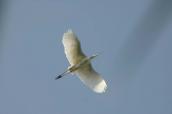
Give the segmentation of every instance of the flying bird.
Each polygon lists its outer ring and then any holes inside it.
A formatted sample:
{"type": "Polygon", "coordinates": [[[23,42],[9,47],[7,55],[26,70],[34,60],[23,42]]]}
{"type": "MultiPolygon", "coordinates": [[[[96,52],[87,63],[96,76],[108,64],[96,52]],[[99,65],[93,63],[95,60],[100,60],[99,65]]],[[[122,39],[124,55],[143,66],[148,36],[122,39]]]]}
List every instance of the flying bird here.
{"type": "Polygon", "coordinates": [[[99,73],[96,72],[93,68],[91,64],[91,60],[98,56],[99,55],[93,55],[89,57],[86,56],[83,52],[81,48],[80,42],[75,34],[72,30],[68,30],[68,31],[64,33],[62,40],[62,41],[64,48],[65,54],[70,64],[70,65],[65,72],[60,75],[59,75],[54,79],[59,79],[66,75],[72,73],[70,74],[75,74],[82,82],[92,90],[97,93],[102,93],[106,91],[107,86],[105,80],[101,77],[99,73]]]}

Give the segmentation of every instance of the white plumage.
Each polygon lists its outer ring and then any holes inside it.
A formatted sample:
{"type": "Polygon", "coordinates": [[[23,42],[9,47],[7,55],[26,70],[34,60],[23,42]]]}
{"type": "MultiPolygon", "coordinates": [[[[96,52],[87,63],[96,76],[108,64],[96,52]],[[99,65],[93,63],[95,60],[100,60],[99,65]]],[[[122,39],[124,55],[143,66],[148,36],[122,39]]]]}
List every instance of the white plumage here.
{"type": "Polygon", "coordinates": [[[86,57],[84,53],[82,52],[81,47],[79,40],[78,40],[76,35],[71,31],[73,30],[69,30],[65,33],[64,33],[62,42],[64,46],[64,50],[67,58],[71,66],[61,75],[55,79],[57,79],[60,78],[67,73],[71,73],[76,74],[83,83],[91,89],[96,92],[99,93],[105,92],[105,91],[107,87],[106,83],[102,77],[95,71],[91,65],[90,60],[97,56],[95,55],[94,55],[90,57],[86,57]]]}

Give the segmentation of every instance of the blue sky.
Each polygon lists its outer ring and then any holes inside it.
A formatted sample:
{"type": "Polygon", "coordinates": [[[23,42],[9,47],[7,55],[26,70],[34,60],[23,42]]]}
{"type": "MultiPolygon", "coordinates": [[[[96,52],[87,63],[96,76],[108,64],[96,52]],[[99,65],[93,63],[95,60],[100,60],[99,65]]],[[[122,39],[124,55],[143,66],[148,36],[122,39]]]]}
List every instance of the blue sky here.
{"type": "Polygon", "coordinates": [[[3,114],[73,114],[152,114],[172,114],[172,93],[171,89],[172,85],[171,81],[172,79],[172,59],[171,45],[172,39],[172,19],[171,15],[172,9],[171,7],[172,3],[170,0],[119,0],[109,0],[105,1],[101,0],[89,0],[85,1],[77,0],[72,1],[64,0],[7,0],[2,4],[1,14],[2,32],[0,42],[0,69],[1,73],[0,80],[0,113],[3,114]],[[81,41],[83,51],[89,56],[100,51],[101,55],[93,61],[93,65],[98,72],[102,75],[107,82],[108,86],[108,91],[104,94],[96,94],[83,85],[79,79],[75,76],[70,75],[60,80],[54,81],[56,75],[62,73],[69,65],[64,53],[62,42],[62,34],[70,28],[75,32],[81,41]]]}

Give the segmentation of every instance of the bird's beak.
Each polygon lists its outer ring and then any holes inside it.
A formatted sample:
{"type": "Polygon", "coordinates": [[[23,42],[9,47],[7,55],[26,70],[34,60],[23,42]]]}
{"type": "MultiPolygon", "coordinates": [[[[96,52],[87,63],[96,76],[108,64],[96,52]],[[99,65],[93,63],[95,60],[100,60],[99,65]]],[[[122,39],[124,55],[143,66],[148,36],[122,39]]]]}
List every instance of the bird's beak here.
{"type": "Polygon", "coordinates": [[[92,59],[93,59],[99,55],[97,54],[93,55],[89,58],[92,59]]]}
{"type": "Polygon", "coordinates": [[[94,54],[96,55],[92,55],[95,57],[96,57],[100,54],[94,54]]]}

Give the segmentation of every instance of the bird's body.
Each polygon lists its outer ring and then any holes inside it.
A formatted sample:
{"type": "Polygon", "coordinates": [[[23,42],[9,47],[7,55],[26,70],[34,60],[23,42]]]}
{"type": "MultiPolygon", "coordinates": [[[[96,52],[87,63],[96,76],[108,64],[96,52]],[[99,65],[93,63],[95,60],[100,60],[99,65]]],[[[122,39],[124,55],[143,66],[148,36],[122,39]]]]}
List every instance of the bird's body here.
{"type": "Polygon", "coordinates": [[[79,40],[78,40],[76,35],[70,30],[65,33],[64,32],[62,43],[63,43],[66,56],[70,64],[70,66],[63,74],[58,76],[56,79],[58,79],[62,77],[64,75],[69,73],[73,73],[77,75],[81,81],[91,89],[96,92],[99,93],[105,92],[105,91],[107,87],[106,83],[103,79],[93,68],[91,64],[91,59],[95,58],[98,55],[94,55],[90,57],[88,57],[82,52],[81,47],[79,40]]]}

